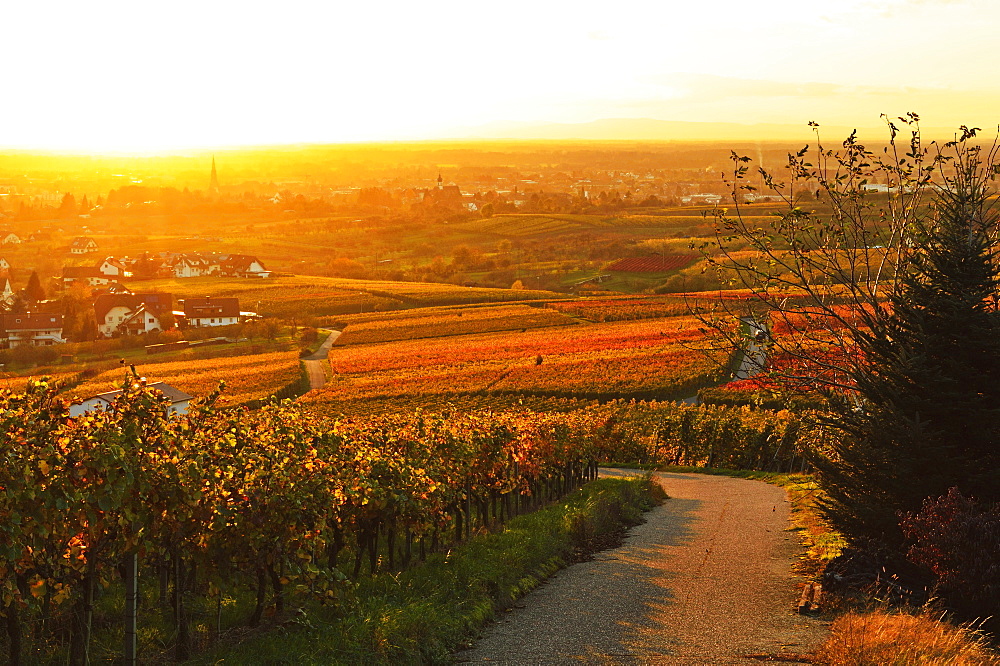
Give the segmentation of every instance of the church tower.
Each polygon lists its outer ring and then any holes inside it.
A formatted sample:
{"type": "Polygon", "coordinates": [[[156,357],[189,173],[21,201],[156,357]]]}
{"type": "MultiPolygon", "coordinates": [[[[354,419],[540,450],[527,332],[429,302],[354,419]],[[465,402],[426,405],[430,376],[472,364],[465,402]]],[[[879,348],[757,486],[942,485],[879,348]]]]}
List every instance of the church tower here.
{"type": "Polygon", "coordinates": [[[218,196],[219,192],[219,185],[217,175],[215,159],[213,154],[212,161],[211,173],[209,189],[209,194],[213,196],[218,196]]]}
{"type": "Polygon", "coordinates": [[[439,174],[437,180],[437,189],[442,191],[443,187],[443,179],[441,174],[439,170],[439,174]]]}

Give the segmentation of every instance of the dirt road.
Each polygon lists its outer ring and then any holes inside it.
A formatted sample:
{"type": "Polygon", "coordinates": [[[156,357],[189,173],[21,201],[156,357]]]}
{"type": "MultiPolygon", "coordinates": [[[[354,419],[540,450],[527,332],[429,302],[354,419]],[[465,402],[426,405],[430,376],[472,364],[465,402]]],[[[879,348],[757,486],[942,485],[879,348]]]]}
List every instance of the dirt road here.
{"type": "Polygon", "coordinates": [[[326,382],[326,376],[324,367],[329,350],[341,333],[340,331],[332,331],[325,341],[322,344],[313,354],[303,359],[304,364],[309,377],[311,389],[318,389],[323,387],[326,382]]]}
{"type": "Polygon", "coordinates": [[[458,662],[528,664],[745,664],[777,659],[789,664],[823,639],[827,629],[823,622],[794,614],[797,578],[789,570],[800,548],[795,532],[788,531],[788,506],[782,489],[761,482],[694,474],[661,473],[658,477],[672,499],[645,515],[648,522],[632,530],[623,547],[597,554],[595,559],[565,569],[522,600],[497,623],[491,626],[473,648],[456,654],[458,662]]]}

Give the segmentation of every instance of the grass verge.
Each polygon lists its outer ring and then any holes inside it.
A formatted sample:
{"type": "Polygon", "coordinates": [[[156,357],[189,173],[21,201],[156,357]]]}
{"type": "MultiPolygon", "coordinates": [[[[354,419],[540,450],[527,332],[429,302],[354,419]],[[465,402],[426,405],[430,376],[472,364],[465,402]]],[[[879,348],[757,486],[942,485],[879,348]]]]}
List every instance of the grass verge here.
{"type": "Polygon", "coordinates": [[[1000,657],[986,646],[982,636],[970,628],[953,626],[925,614],[910,614],[895,612],[876,611],[867,613],[845,613],[833,623],[830,636],[818,651],[813,663],[829,666],[856,666],[869,664],[883,666],[1000,666],[1000,657]]]}
{"type": "Polygon", "coordinates": [[[339,608],[309,606],[294,613],[292,619],[234,645],[221,646],[200,658],[198,664],[398,664],[449,663],[452,652],[474,636],[498,611],[510,605],[561,567],[607,545],[609,538],[642,521],[641,513],[662,498],[662,489],[647,476],[631,479],[601,479],[590,483],[558,503],[511,520],[500,531],[479,535],[445,553],[432,554],[423,564],[403,572],[380,575],[361,581],[339,608]]]}

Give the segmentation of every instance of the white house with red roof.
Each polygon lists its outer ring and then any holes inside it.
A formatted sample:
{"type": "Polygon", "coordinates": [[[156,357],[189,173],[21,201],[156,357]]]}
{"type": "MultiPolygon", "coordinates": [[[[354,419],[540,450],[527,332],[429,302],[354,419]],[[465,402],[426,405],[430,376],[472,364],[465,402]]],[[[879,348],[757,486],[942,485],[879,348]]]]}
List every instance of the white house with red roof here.
{"type": "Polygon", "coordinates": [[[218,274],[220,266],[218,260],[201,255],[192,253],[193,254],[180,254],[173,257],[170,263],[175,277],[180,278],[199,277],[218,274]]]}
{"type": "Polygon", "coordinates": [[[13,348],[23,346],[48,346],[65,343],[66,339],[62,338],[63,318],[62,314],[42,313],[33,314],[6,314],[0,315],[0,342],[6,347],[13,348]]]}
{"type": "Polygon", "coordinates": [[[104,275],[115,277],[131,277],[131,272],[123,261],[112,257],[106,257],[96,268],[104,275]]]}
{"type": "Polygon", "coordinates": [[[102,272],[99,268],[88,266],[68,266],[63,268],[63,285],[68,286],[76,282],[82,282],[94,287],[103,286],[108,284],[113,276],[109,276],[102,272]]]}
{"type": "Polygon", "coordinates": [[[91,238],[82,236],[74,238],[70,245],[70,252],[73,254],[85,254],[98,251],[98,244],[91,238]]]}
{"type": "MultiPolygon", "coordinates": [[[[70,405],[69,412],[70,417],[77,417],[96,410],[108,410],[116,398],[121,395],[122,390],[116,390],[95,395],[88,398],[79,403],[70,405]]],[[[187,414],[189,403],[194,397],[163,382],[155,382],[147,386],[163,395],[170,401],[169,413],[187,414]]]]}
{"type": "Polygon", "coordinates": [[[183,301],[183,315],[189,326],[194,327],[221,326],[239,323],[241,318],[239,299],[234,297],[204,297],[202,298],[188,298],[183,301]]]}
{"type": "Polygon", "coordinates": [[[105,337],[120,335],[132,335],[167,329],[172,323],[173,295],[168,293],[155,292],[156,293],[109,293],[96,296],[94,304],[95,316],[99,333],[105,337]]]}
{"type": "Polygon", "coordinates": [[[229,255],[221,255],[219,259],[219,273],[224,276],[245,277],[266,278],[270,276],[271,272],[255,256],[245,255],[231,254],[229,255]]]}

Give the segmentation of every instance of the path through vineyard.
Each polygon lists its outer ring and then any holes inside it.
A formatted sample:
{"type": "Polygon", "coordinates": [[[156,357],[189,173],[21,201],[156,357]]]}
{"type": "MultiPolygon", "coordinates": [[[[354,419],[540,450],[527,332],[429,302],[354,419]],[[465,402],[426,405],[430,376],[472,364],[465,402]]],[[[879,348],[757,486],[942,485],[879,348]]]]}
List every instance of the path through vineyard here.
{"type": "MultiPolygon", "coordinates": [[[[566,568],[522,600],[484,633],[472,649],[456,654],[458,661],[522,664],[751,664],[774,658],[790,664],[821,641],[828,629],[822,621],[794,614],[797,578],[789,571],[800,549],[796,534],[788,530],[788,506],[781,488],[760,482],[726,477],[691,474],[661,473],[657,476],[672,499],[646,514],[647,522],[631,530],[623,547],[595,554],[595,559],[566,568]]],[[[606,475],[622,473],[606,469],[606,475]]]]}
{"type": "Polygon", "coordinates": [[[334,330],[313,354],[303,359],[304,364],[309,377],[310,385],[310,389],[320,389],[326,384],[326,374],[324,368],[329,350],[342,332],[334,330]]]}

